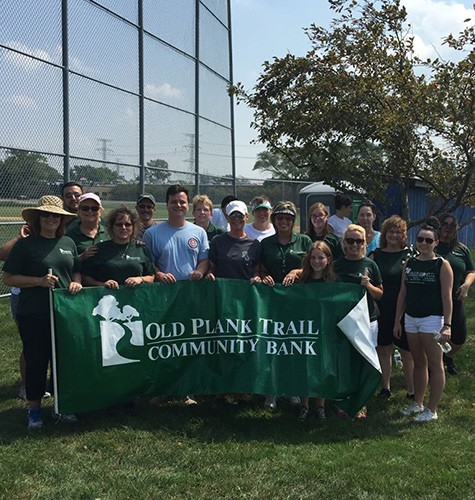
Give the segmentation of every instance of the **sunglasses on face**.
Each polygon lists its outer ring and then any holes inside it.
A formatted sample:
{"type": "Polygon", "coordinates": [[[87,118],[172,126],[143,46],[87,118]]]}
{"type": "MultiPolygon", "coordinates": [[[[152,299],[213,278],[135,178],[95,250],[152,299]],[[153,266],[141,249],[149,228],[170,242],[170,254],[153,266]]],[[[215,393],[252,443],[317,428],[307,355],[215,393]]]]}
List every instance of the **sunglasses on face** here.
{"type": "Polygon", "coordinates": [[[444,227],[456,227],[456,223],[450,222],[443,222],[441,225],[444,227]]]}
{"type": "Polygon", "coordinates": [[[424,241],[428,244],[430,244],[434,243],[435,240],[432,238],[426,237],[428,238],[420,237],[420,236],[416,238],[417,243],[423,243],[424,241]]]}
{"type": "Polygon", "coordinates": [[[115,222],[114,225],[115,227],[122,228],[122,227],[129,228],[133,226],[133,224],[132,223],[124,222],[115,222]]]}
{"type": "Polygon", "coordinates": [[[356,243],[357,245],[361,245],[364,243],[364,239],[346,238],[345,237],[345,241],[348,245],[352,245],[356,243]]]}
{"type": "Polygon", "coordinates": [[[80,206],[80,210],[84,212],[91,212],[95,213],[99,211],[100,207],[96,206],[80,206]]]}
{"type": "Polygon", "coordinates": [[[64,196],[64,198],[69,198],[67,199],[75,198],[79,198],[81,195],[81,193],[76,192],[74,193],[66,193],[64,196]]]}
{"type": "Polygon", "coordinates": [[[52,217],[56,219],[61,217],[61,214],[52,213],[48,212],[42,212],[41,210],[40,215],[40,217],[45,218],[47,218],[52,217]]]}
{"type": "Polygon", "coordinates": [[[231,219],[236,219],[241,221],[244,220],[244,215],[240,213],[233,213],[228,216],[231,219]]]}
{"type": "Polygon", "coordinates": [[[138,204],[138,207],[144,210],[153,210],[155,206],[150,204],[138,204]]]}

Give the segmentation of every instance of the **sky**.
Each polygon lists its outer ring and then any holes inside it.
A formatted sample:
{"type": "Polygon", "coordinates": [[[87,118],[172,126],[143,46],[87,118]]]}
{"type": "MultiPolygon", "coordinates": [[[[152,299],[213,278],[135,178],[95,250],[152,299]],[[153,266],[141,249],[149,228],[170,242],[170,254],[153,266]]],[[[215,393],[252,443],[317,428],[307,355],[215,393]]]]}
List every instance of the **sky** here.
{"type": "MultiPolygon", "coordinates": [[[[281,57],[288,53],[304,55],[311,47],[303,29],[314,23],[328,28],[334,14],[329,8],[327,0],[231,0],[233,47],[233,60],[234,82],[241,82],[248,91],[253,88],[262,69],[263,62],[276,56],[281,57]]],[[[415,38],[415,46],[417,54],[422,57],[437,57],[436,52],[443,57],[449,53],[441,45],[441,39],[450,33],[456,34],[463,29],[465,19],[474,17],[473,0],[402,0],[408,12],[408,20],[411,24],[415,38]]],[[[258,153],[266,148],[261,144],[250,144],[256,137],[256,132],[250,128],[253,112],[243,104],[238,104],[235,108],[236,174],[250,178],[259,178],[258,172],[252,170],[258,153]]]]}

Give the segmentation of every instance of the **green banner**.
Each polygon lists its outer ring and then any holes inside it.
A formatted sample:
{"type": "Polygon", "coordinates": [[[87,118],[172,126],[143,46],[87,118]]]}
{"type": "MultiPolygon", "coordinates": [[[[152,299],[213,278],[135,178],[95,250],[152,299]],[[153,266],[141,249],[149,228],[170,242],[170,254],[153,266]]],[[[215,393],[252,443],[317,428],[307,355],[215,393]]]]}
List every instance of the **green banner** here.
{"type": "Polygon", "coordinates": [[[354,416],[376,389],[380,380],[376,351],[370,342],[365,293],[361,286],[342,283],[321,283],[298,285],[292,287],[251,285],[244,281],[219,279],[214,283],[207,280],[189,282],[181,281],[172,285],[154,284],[131,289],[123,287],[113,291],[103,287],[86,288],[73,297],[65,290],[54,290],[55,329],[57,356],[58,388],[57,401],[60,412],[78,412],[109,407],[143,396],[236,393],[240,392],[283,395],[316,396],[339,401],[338,405],[354,416]]]}

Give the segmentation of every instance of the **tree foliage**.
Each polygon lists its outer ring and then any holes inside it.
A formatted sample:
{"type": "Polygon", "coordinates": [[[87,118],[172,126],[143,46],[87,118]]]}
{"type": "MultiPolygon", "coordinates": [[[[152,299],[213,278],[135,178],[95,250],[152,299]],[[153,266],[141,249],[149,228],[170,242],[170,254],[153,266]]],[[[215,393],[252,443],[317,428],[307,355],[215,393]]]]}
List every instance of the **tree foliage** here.
{"type": "Polygon", "coordinates": [[[161,159],[156,159],[154,160],[150,160],[147,164],[148,167],[145,172],[145,182],[151,184],[157,184],[167,182],[171,175],[171,172],[168,171],[170,165],[165,160],[161,159]]]}
{"type": "Polygon", "coordinates": [[[50,193],[55,189],[54,185],[62,180],[62,175],[55,169],[48,164],[47,159],[44,155],[38,153],[19,150],[11,149],[4,161],[0,161],[0,192],[2,197],[11,198],[21,195],[28,197],[35,197],[50,193]]]}
{"type": "Polygon", "coordinates": [[[103,166],[97,167],[89,165],[75,165],[71,170],[70,176],[72,180],[79,182],[85,185],[106,185],[117,184],[121,182],[125,182],[125,179],[116,170],[103,166]]]}
{"type": "Polygon", "coordinates": [[[391,182],[400,185],[403,216],[408,217],[408,190],[416,178],[427,185],[431,201],[431,214],[454,209],[460,204],[473,202],[475,192],[474,161],[475,94],[474,89],[474,30],[472,22],[457,38],[451,35],[444,41],[455,51],[463,52],[460,62],[421,60],[414,54],[414,40],[407,22],[407,12],[398,0],[329,0],[336,17],[328,30],[313,23],[306,31],[312,48],[304,57],[290,54],[263,64],[264,69],[252,92],[246,92],[240,83],[231,90],[254,110],[253,126],[258,132],[258,140],[291,159],[304,170],[309,169],[317,178],[337,188],[348,182],[365,190],[370,197],[379,198],[391,182]]]}

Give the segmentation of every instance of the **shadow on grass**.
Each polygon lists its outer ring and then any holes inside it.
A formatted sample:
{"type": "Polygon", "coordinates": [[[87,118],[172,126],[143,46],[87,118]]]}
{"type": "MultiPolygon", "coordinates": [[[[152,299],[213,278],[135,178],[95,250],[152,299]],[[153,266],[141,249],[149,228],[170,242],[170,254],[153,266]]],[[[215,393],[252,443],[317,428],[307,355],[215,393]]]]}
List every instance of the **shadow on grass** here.
{"type": "Polygon", "coordinates": [[[168,437],[176,435],[177,439],[191,439],[206,443],[227,442],[269,442],[288,445],[307,443],[342,443],[354,440],[367,440],[383,436],[402,437],[410,426],[409,422],[400,416],[399,410],[402,406],[401,402],[392,401],[384,406],[370,400],[368,407],[368,417],[359,421],[336,416],[334,404],[327,402],[327,421],[320,421],[310,414],[306,422],[300,423],[297,418],[297,409],[284,401],[280,403],[278,409],[272,412],[262,408],[262,400],[245,405],[219,404],[209,401],[201,402],[197,405],[187,406],[180,400],[173,400],[161,406],[150,406],[147,400],[138,400],[134,409],[116,408],[79,414],[77,423],[54,423],[50,416],[52,403],[50,399],[43,406],[43,415],[44,427],[39,431],[29,433],[26,429],[27,418],[26,405],[19,400],[15,404],[11,401],[0,401],[1,406],[0,417],[2,424],[0,432],[0,442],[4,445],[23,439],[49,439],[53,437],[76,437],[84,434],[124,429],[163,434],[168,437]]]}

